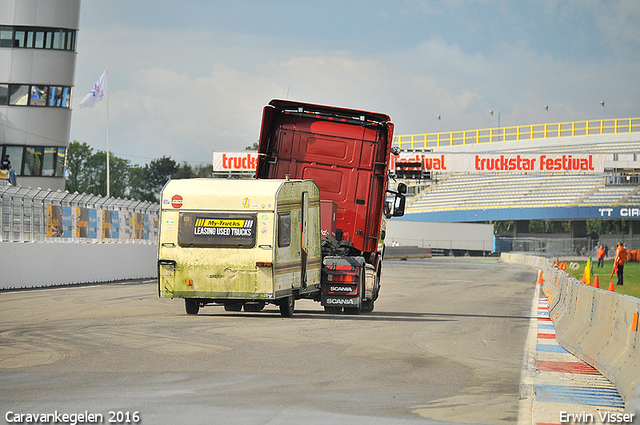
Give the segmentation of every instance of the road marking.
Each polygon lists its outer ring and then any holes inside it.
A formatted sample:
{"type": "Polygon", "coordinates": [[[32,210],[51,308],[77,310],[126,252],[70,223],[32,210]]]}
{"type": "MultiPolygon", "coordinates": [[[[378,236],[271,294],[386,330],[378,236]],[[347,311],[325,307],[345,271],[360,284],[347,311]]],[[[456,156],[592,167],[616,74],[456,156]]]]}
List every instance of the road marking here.
{"type": "Polygon", "coordinates": [[[579,359],[560,346],[556,340],[555,328],[549,316],[547,300],[540,291],[540,285],[536,285],[532,307],[530,324],[526,342],[520,388],[521,397],[518,421],[518,425],[555,425],[567,422],[567,414],[591,418],[590,423],[601,424],[599,412],[623,413],[624,403],[614,385],[594,368],[579,359]]]}

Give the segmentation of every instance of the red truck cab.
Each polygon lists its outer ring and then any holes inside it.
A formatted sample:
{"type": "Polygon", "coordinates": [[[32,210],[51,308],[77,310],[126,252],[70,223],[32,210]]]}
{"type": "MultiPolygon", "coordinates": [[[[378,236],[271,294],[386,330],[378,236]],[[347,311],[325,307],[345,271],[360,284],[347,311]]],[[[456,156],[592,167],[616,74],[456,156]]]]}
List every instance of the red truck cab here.
{"type": "Polygon", "coordinates": [[[383,114],[282,100],[272,100],[264,109],[260,138],[257,177],[261,179],[285,178],[288,174],[293,179],[313,179],[320,189],[322,201],[333,201],[336,205],[336,227],[342,234],[342,239],[351,242],[356,250],[364,252],[376,252],[387,184],[387,176],[394,126],[388,115],[383,114]]]}
{"type": "Polygon", "coordinates": [[[328,309],[359,309],[363,306],[370,311],[378,294],[382,254],[379,248],[383,215],[401,216],[404,211],[404,194],[395,192],[394,209],[385,204],[394,125],[388,115],[364,111],[283,100],[272,100],[264,109],[259,141],[259,154],[256,177],[260,179],[280,179],[288,177],[293,179],[312,180],[319,186],[324,217],[331,216],[330,220],[322,219],[331,228],[323,229],[323,238],[333,240],[333,245],[326,244],[323,279],[323,305],[328,309]],[[346,291],[347,287],[334,284],[338,282],[351,282],[358,277],[354,291],[346,291]],[[338,288],[334,295],[330,288],[338,288]],[[328,237],[333,231],[336,238],[328,237]],[[345,276],[338,276],[343,269],[345,276]]]}

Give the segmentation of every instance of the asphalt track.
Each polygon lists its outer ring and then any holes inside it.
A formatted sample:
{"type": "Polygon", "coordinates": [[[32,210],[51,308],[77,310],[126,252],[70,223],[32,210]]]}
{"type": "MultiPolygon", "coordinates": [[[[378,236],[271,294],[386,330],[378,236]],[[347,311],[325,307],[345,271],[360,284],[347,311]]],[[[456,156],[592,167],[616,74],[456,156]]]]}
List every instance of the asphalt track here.
{"type": "Polygon", "coordinates": [[[298,301],[294,318],[282,318],[274,305],[259,313],[230,313],[217,306],[205,307],[198,316],[186,316],[182,300],[159,299],[154,281],[0,293],[0,423],[7,423],[7,413],[84,413],[104,415],[101,423],[109,423],[111,411],[125,419],[137,412],[143,424],[412,424],[453,423],[516,424],[518,417],[520,378],[537,273],[528,267],[468,259],[419,259],[406,261],[392,260],[385,262],[381,294],[373,313],[354,316],[325,314],[320,305],[310,301],[298,301]]]}

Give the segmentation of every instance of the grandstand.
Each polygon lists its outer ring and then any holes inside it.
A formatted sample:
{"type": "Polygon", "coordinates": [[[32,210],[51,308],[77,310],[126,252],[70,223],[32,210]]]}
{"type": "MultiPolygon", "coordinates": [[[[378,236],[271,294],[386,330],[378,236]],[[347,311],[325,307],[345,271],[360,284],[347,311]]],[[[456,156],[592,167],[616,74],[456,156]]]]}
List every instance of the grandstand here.
{"type": "MultiPolygon", "coordinates": [[[[407,219],[417,219],[416,214],[422,213],[420,219],[427,221],[431,212],[459,212],[465,210],[509,210],[525,208],[529,211],[525,217],[521,213],[513,219],[526,219],[545,218],[543,213],[530,213],[536,209],[584,207],[638,206],[640,202],[640,188],[639,184],[640,166],[640,119],[629,120],[633,125],[625,128],[633,131],[572,136],[537,138],[527,137],[521,140],[491,141],[482,143],[482,139],[474,139],[474,143],[455,143],[455,138],[438,136],[430,139],[448,140],[449,144],[430,147],[427,142],[418,147],[414,136],[399,136],[394,143],[404,151],[438,153],[506,153],[569,154],[582,153],[607,155],[604,172],[582,173],[551,173],[529,172],[506,173],[494,172],[475,173],[457,172],[442,172],[432,173],[427,180],[410,179],[406,181],[416,195],[407,201],[407,219]],[[411,138],[410,144],[401,140],[411,138]]],[[[443,220],[440,213],[438,221],[459,221],[460,214],[451,214],[451,220],[443,220]]],[[[496,220],[512,215],[496,211],[496,220]]],[[[430,136],[424,135],[423,140],[428,140],[430,136]]],[[[529,137],[530,132],[521,132],[529,137]]],[[[566,219],[576,218],[568,215],[566,219]]]]}
{"type": "Polygon", "coordinates": [[[640,234],[640,118],[574,123],[548,124],[557,131],[538,130],[543,126],[525,126],[507,129],[495,129],[435,134],[399,136],[394,140],[405,156],[466,154],[477,155],[567,155],[590,155],[603,157],[603,166],[592,171],[582,172],[516,171],[504,172],[433,170],[419,174],[422,178],[401,179],[410,186],[404,220],[435,222],[489,222],[505,220],[515,220],[514,236],[527,232],[528,225],[519,226],[518,222],[538,219],[571,221],[571,237],[586,237],[586,219],[622,219],[631,220],[629,240],[640,234]],[[570,128],[575,131],[558,130],[570,128]]]}
{"type": "MultiPolygon", "coordinates": [[[[529,175],[525,173],[504,175],[496,174],[477,175],[456,173],[442,175],[438,181],[429,185],[409,201],[406,209],[408,213],[431,211],[444,211],[454,209],[475,209],[537,207],[541,208],[574,205],[581,203],[591,197],[594,190],[606,192],[606,197],[613,199],[604,183],[605,177],[601,174],[583,176],[578,178],[571,176],[568,180],[565,174],[549,175],[529,175]]],[[[615,188],[615,203],[620,197],[627,196],[632,188],[623,188],[615,188]],[[624,189],[624,194],[616,191],[619,189],[624,189]]]]}

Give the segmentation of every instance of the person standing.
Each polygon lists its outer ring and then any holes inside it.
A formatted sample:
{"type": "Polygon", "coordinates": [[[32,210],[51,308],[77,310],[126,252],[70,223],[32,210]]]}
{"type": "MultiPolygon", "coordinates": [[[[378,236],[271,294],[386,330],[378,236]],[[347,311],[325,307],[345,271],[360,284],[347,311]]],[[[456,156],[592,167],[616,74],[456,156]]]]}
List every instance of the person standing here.
{"type": "Polygon", "coordinates": [[[619,242],[614,259],[614,267],[617,267],[617,276],[618,278],[617,285],[623,286],[623,274],[624,266],[627,254],[627,252],[622,242],[619,242]]]}
{"type": "Polygon", "coordinates": [[[10,170],[11,168],[11,163],[9,159],[10,157],[7,153],[4,158],[0,161],[0,170],[10,170]]]}
{"type": "Polygon", "coordinates": [[[606,251],[603,245],[601,244],[600,244],[597,251],[597,256],[598,262],[597,267],[600,268],[604,267],[604,260],[606,252],[606,251]]]}

